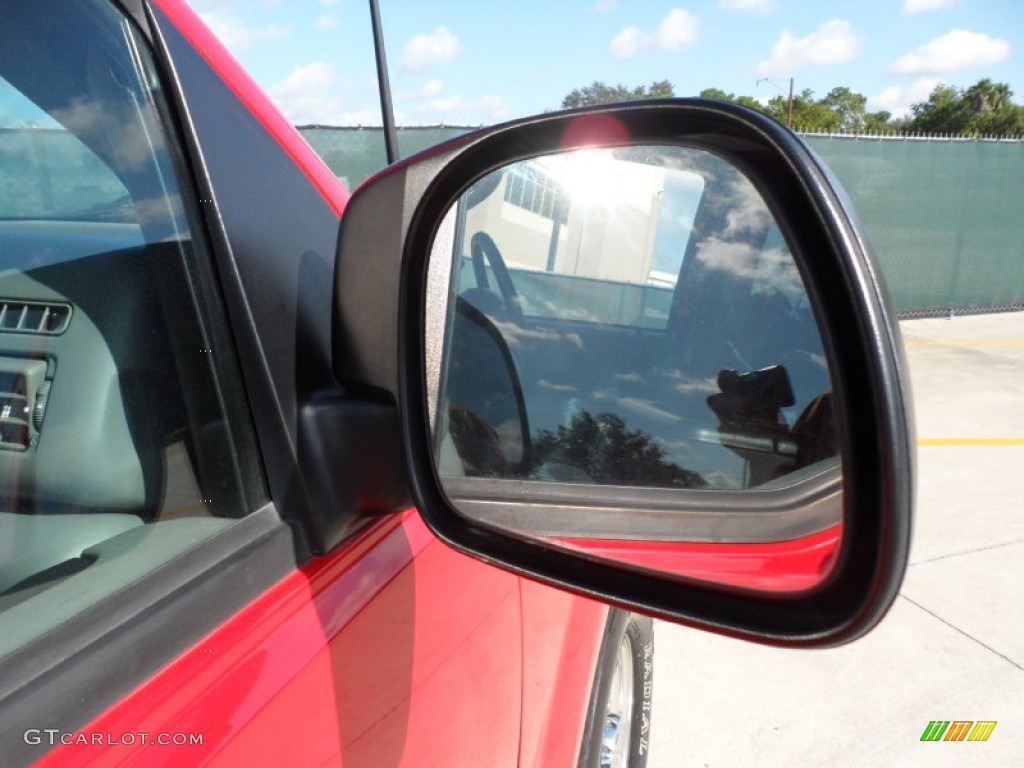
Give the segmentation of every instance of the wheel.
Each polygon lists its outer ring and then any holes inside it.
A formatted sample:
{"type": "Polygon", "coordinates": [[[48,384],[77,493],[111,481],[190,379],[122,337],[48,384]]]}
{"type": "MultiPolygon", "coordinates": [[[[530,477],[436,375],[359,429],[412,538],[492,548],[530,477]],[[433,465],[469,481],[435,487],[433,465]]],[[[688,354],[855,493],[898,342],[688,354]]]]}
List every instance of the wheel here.
{"type": "Polygon", "coordinates": [[[653,624],[651,619],[613,609],[609,615],[592,692],[578,768],[644,768],[649,753],[653,673],[653,624]]]}
{"type": "Polygon", "coordinates": [[[490,289],[490,282],[487,274],[485,262],[489,263],[508,317],[517,321],[522,319],[522,310],[517,292],[503,258],[494,240],[485,232],[477,232],[471,239],[471,259],[477,286],[481,288],[490,289]]]}

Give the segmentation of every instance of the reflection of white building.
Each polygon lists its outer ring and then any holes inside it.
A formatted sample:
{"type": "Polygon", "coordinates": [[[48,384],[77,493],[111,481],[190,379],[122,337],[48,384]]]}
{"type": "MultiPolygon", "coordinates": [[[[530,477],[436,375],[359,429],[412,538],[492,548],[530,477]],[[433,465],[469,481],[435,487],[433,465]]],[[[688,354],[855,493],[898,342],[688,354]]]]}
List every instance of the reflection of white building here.
{"type": "MultiPolygon", "coordinates": [[[[665,168],[615,159],[609,150],[575,152],[519,163],[504,170],[501,181],[489,197],[467,212],[467,235],[481,230],[492,236],[510,269],[543,271],[607,281],[647,285],[652,277],[652,264],[664,190],[665,168]]],[[[657,275],[656,282],[665,285],[666,275],[657,275]]]]}

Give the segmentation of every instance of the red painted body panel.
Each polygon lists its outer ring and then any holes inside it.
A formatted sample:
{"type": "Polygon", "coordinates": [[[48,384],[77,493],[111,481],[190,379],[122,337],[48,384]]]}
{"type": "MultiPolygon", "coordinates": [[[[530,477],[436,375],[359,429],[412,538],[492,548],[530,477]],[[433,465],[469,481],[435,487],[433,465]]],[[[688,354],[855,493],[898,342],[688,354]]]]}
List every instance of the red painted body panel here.
{"type": "MultiPolygon", "coordinates": [[[[329,554],[309,561],[70,737],[74,743],[55,747],[38,764],[42,766],[168,765],[343,765],[349,768],[407,766],[575,766],[609,606],[526,580],[452,551],[434,537],[415,510],[382,519],[329,554]],[[155,744],[162,734],[200,735],[200,744],[155,744]]],[[[153,0],[275,140],[340,218],[350,196],[327,166],[187,5],[179,0],[153,0]]]]}
{"type": "MultiPolygon", "coordinates": [[[[312,560],[273,587],[192,648],[74,734],[73,742],[50,751],[39,765],[302,765],[389,766],[575,765],[608,607],[521,579],[457,553],[437,541],[414,510],[382,520],[326,556],[312,560]],[[202,744],[174,745],[154,744],[160,734],[201,734],[202,744]]],[[[156,4],[294,162],[339,217],[350,194],[191,9],[178,0],[154,0],[156,4]]]]}
{"type": "Polygon", "coordinates": [[[609,608],[606,604],[574,596],[523,578],[521,584],[523,635],[523,705],[520,767],[525,768],[563,768],[576,765],[585,722],[583,708],[587,706],[609,608]]]}
{"type": "Polygon", "coordinates": [[[560,543],[568,548],[635,566],[720,584],[773,592],[796,592],[818,586],[829,573],[835,561],[842,535],[842,525],[837,525],[802,538],[777,542],[737,544],[559,539],[560,543]]]}
{"type": "Polygon", "coordinates": [[[38,765],[242,765],[449,766],[516,765],[519,748],[520,670],[519,578],[458,554],[434,539],[415,511],[383,520],[337,553],[317,559],[285,579],[127,697],[79,731],[88,739],[123,740],[121,734],[200,733],[203,745],[69,745],[52,750],[38,765]]]}

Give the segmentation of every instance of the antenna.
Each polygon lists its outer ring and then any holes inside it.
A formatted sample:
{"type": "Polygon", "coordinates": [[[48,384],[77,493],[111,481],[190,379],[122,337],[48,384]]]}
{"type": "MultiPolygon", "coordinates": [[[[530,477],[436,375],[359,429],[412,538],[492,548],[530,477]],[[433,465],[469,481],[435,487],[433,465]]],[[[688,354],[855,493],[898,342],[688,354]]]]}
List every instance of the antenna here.
{"type": "Polygon", "coordinates": [[[399,158],[393,108],[382,27],[379,9],[378,0],[369,0],[371,14],[380,98],[381,110],[387,161],[389,165],[395,163],[399,158]]]}

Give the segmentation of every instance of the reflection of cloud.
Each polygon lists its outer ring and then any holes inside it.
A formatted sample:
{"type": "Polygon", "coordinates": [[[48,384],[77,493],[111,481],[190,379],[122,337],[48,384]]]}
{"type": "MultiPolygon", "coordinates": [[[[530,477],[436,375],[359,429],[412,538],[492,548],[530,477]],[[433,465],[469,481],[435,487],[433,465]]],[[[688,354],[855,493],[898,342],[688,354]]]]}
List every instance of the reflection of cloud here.
{"type": "Polygon", "coordinates": [[[804,294],[803,283],[790,254],[784,247],[762,250],[745,243],[724,241],[718,238],[709,238],[697,247],[697,257],[707,268],[729,274],[739,279],[758,283],[755,288],[760,292],[778,291],[788,296],[800,296],[804,294]]]}
{"type": "Polygon", "coordinates": [[[682,421],[681,417],[655,406],[649,401],[636,398],[620,398],[616,401],[622,408],[636,414],[647,417],[663,421],[671,421],[675,422],[682,421]]]}
{"type": "Polygon", "coordinates": [[[52,111],[53,117],[72,133],[81,136],[93,137],[101,141],[106,140],[103,144],[115,153],[111,159],[118,169],[131,172],[139,170],[150,161],[152,149],[150,139],[158,141],[161,134],[157,123],[150,109],[143,110],[141,114],[131,113],[119,104],[96,100],[74,99],[69,107],[52,111]]]}
{"type": "Polygon", "coordinates": [[[628,397],[619,397],[614,390],[598,390],[590,393],[590,401],[610,403],[614,406],[608,410],[619,416],[623,416],[623,412],[629,412],[633,415],[664,422],[681,422],[683,418],[669,411],[654,405],[650,400],[628,397]]]}
{"type": "Polygon", "coordinates": [[[642,383],[644,382],[644,378],[639,372],[630,372],[632,373],[620,374],[615,374],[614,379],[625,382],[642,383]]]}
{"type": "Polygon", "coordinates": [[[794,298],[804,296],[804,290],[803,281],[797,269],[794,261],[788,249],[781,247],[778,247],[762,251],[758,268],[756,289],[763,293],[770,293],[774,290],[794,298]]]}
{"type": "Polygon", "coordinates": [[[746,179],[740,179],[730,185],[730,198],[735,202],[727,217],[727,226],[726,235],[735,236],[755,231],[763,231],[774,221],[761,196],[746,179]]]}
{"type": "Polygon", "coordinates": [[[676,383],[674,388],[683,395],[689,394],[698,393],[712,394],[720,391],[715,377],[699,378],[694,378],[687,375],[678,369],[671,371],[659,371],[660,375],[676,383]]]}
{"type": "Polygon", "coordinates": [[[565,385],[552,383],[544,379],[538,381],[538,386],[544,389],[559,392],[577,392],[576,388],[570,385],[565,385]]]}
{"type": "Polygon", "coordinates": [[[529,329],[513,322],[503,321],[492,318],[492,321],[509,347],[521,347],[525,342],[535,341],[554,342],[567,341],[580,349],[584,346],[582,338],[576,333],[563,334],[549,329],[529,329]]]}
{"type": "Polygon", "coordinates": [[[757,275],[757,268],[758,250],[748,243],[726,241],[716,237],[711,237],[699,244],[697,250],[697,258],[707,267],[713,270],[727,272],[745,280],[751,280],[757,275]]]}
{"type": "Polygon", "coordinates": [[[678,439],[672,440],[659,439],[656,441],[663,446],[669,453],[673,459],[678,462],[690,460],[697,457],[697,453],[690,442],[678,439]]]}
{"type": "Polygon", "coordinates": [[[180,224],[180,234],[184,234],[188,231],[184,221],[184,210],[179,194],[169,195],[133,201],[132,208],[135,217],[140,226],[144,227],[173,222],[180,224]]]}
{"type": "Polygon", "coordinates": [[[732,475],[720,470],[714,470],[703,475],[708,487],[714,489],[740,489],[742,486],[732,475]]]}
{"type": "MultiPolygon", "coordinates": [[[[603,321],[597,315],[581,307],[569,307],[562,303],[554,302],[540,297],[530,296],[527,300],[527,314],[536,316],[595,323],[603,321]]],[[[512,259],[508,259],[509,267],[515,268],[519,265],[512,259]]]]}

